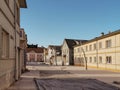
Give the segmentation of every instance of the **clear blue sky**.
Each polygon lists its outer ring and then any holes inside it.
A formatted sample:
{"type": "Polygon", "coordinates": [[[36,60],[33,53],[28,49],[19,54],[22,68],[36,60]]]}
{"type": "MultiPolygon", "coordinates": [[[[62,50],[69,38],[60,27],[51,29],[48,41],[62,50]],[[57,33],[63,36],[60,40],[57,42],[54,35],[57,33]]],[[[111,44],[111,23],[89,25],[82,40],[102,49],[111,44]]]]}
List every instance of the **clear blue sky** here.
{"type": "Polygon", "coordinates": [[[31,44],[38,44],[39,46],[43,46],[47,47],[49,45],[61,45],[63,42],[64,38],[79,39],[88,39],[88,40],[99,36],[101,32],[103,32],[107,33],[110,31],[114,31],[120,29],[120,0],[27,0],[27,4],[28,8],[26,9],[21,9],[21,27],[23,27],[24,28],[26,33],[27,33],[28,39],[28,43],[31,44]]]}

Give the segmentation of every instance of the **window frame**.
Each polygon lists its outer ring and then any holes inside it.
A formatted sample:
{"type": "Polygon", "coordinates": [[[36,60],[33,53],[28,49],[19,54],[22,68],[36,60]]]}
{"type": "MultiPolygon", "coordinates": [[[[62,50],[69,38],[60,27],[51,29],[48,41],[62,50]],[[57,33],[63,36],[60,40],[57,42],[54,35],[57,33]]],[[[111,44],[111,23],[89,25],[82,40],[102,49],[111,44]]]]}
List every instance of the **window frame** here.
{"type": "Polygon", "coordinates": [[[89,45],[89,51],[92,51],[92,45],[89,45]]]}
{"type": "Polygon", "coordinates": [[[99,62],[101,65],[102,61],[102,56],[99,56],[99,62]]]}
{"type": "Polygon", "coordinates": [[[95,42],[94,44],[93,47],[94,45],[94,50],[98,49],[97,48],[97,44],[95,42]]]}
{"type": "Polygon", "coordinates": [[[112,56],[106,56],[106,64],[112,64],[112,56]]]}
{"type": "Polygon", "coordinates": [[[102,42],[99,42],[99,49],[103,48],[102,47],[102,42]]]}
{"type": "Polygon", "coordinates": [[[88,46],[86,46],[86,51],[88,51],[88,46]]]}
{"type": "Polygon", "coordinates": [[[106,44],[105,42],[106,45],[106,48],[110,48],[112,46],[112,42],[110,38],[109,40],[106,40],[106,44]]]}
{"type": "Polygon", "coordinates": [[[98,58],[94,57],[94,63],[97,63],[97,59],[98,58]]]}
{"type": "Polygon", "coordinates": [[[2,59],[6,59],[9,58],[9,33],[7,32],[2,28],[1,30],[3,31],[0,33],[1,35],[1,57],[2,59]]]}
{"type": "Polygon", "coordinates": [[[89,63],[92,63],[92,57],[89,57],[89,63]]]}

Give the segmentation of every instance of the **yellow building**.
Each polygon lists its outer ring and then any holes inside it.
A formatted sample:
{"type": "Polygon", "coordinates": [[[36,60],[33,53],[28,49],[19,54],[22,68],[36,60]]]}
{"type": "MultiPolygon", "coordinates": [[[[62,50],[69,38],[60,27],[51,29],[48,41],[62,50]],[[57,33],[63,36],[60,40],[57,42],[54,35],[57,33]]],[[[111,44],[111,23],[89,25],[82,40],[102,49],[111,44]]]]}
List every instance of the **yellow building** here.
{"type": "Polygon", "coordinates": [[[26,0],[0,0],[0,90],[2,90],[6,88],[12,84],[16,79],[17,81],[20,76],[20,67],[21,69],[20,64],[20,49],[19,51],[20,45],[20,8],[26,8],[26,0]]]}
{"type": "Polygon", "coordinates": [[[74,47],[74,61],[75,65],[85,66],[86,64],[86,60],[87,62],[87,66],[89,67],[93,67],[102,69],[115,70],[120,70],[120,30],[116,30],[118,31],[110,32],[107,34],[105,36],[103,32],[100,37],[97,37],[85,43],[81,43],[81,44],[74,47]]]}

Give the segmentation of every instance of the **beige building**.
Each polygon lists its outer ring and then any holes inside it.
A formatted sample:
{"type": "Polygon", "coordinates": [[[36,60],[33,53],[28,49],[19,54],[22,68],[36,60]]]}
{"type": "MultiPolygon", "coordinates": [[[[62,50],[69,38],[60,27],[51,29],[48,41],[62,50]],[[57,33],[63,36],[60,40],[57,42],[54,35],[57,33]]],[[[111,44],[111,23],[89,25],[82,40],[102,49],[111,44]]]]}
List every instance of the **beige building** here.
{"type": "Polygon", "coordinates": [[[105,36],[103,32],[102,35],[91,40],[85,43],[74,47],[74,61],[76,65],[78,65],[85,66],[86,64],[86,60],[87,62],[87,66],[89,67],[93,67],[102,69],[115,70],[120,70],[120,30],[116,30],[118,31],[110,32],[107,34],[105,36]]]}
{"type": "Polygon", "coordinates": [[[20,64],[20,49],[19,51],[20,45],[20,8],[26,8],[26,0],[0,0],[0,90],[4,90],[3,89],[8,87],[9,86],[10,86],[16,79],[17,81],[20,76],[20,71],[21,73],[20,67],[21,69],[20,64]]]}
{"type": "Polygon", "coordinates": [[[44,63],[48,64],[47,58],[48,54],[48,49],[46,48],[44,48],[44,63]]]}
{"type": "Polygon", "coordinates": [[[50,45],[49,44],[48,49],[47,62],[52,65],[62,65],[62,61],[61,50],[61,46],[54,45],[50,45]]]}
{"type": "Polygon", "coordinates": [[[24,29],[22,27],[20,30],[20,62],[21,72],[24,72],[26,68],[26,55],[27,41],[27,35],[25,33],[24,29]]]}
{"type": "Polygon", "coordinates": [[[61,50],[62,50],[62,65],[74,65],[74,59],[73,54],[74,56],[74,50],[73,46],[78,45],[83,42],[86,42],[88,40],[83,40],[69,39],[64,39],[61,50]]]}

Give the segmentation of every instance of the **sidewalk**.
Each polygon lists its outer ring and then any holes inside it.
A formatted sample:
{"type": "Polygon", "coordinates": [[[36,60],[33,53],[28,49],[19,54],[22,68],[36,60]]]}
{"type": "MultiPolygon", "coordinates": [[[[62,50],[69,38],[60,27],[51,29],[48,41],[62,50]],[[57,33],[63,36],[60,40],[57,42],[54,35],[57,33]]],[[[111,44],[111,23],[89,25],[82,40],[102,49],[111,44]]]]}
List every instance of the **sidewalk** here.
{"type": "Polygon", "coordinates": [[[37,89],[34,81],[34,78],[38,78],[39,76],[39,71],[35,70],[36,71],[31,70],[28,72],[26,72],[20,76],[22,77],[10,87],[6,90],[36,90],[37,89]]]}
{"type": "MultiPolygon", "coordinates": [[[[40,88],[46,84],[55,83],[57,83],[53,85],[56,87],[58,85],[64,85],[64,84],[72,82],[73,85],[73,81],[77,82],[76,83],[77,86],[78,84],[78,87],[81,81],[81,79],[85,79],[86,80],[82,80],[83,81],[87,81],[86,79],[91,79],[92,81],[91,80],[88,84],[92,82],[93,81],[93,85],[96,85],[96,83],[94,83],[94,81],[97,82],[106,83],[105,85],[97,83],[99,84],[97,85],[102,85],[97,87],[107,86],[110,87],[112,86],[110,85],[120,87],[120,84],[115,84],[112,82],[116,81],[120,81],[120,72],[114,72],[102,70],[99,70],[90,68],[87,70],[84,69],[86,68],[71,66],[51,66],[35,65],[37,66],[33,65],[33,66],[31,65],[26,67],[31,71],[29,72],[25,72],[27,73],[22,74],[21,78],[13,85],[9,88],[6,90],[37,90],[39,86],[40,87],[39,89],[41,90],[40,88]],[[56,81],[54,81],[49,83],[45,82],[44,82],[43,78],[44,79],[46,79],[50,80],[51,79],[56,81]],[[36,85],[34,81],[34,78],[37,78],[35,79],[38,87],[36,87],[36,85]],[[60,84],[56,84],[60,81],[61,83],[60,84]],[[61,82],[62,81],[60,80],[65,81],[63,82],[61,82]],[[41,83],[43,82],[43,84],[41,84],[41,83]],[[67,79],[65,80],[62,79],[67,79]],[[42,82],[41,81],[42,80],[43,80],[42,82]],[[68,82],[66,81],[68,80],[68,82]],[[69,82],[69,81],[69,80],[71,81],[69,82]],[[74,80],[72,81],[71,80],[74,80]],[[106,85],[107,84],[109,85],[106,85]]],[[[52,90],[54,89],[49,89],[53,87],[49,87],[50,88],[45,90],[52,90]]],[[[111,89],[99,89],[102,90],[109,90],[111,89]]],[[[64,89],[65,90],[70,90],[68,89],[64,89]]],[[[117,89],[113,89],[111,90],[116,90],[117,89]]],[[[49,85],[45,86],[46,87],[48,87],[48,86],[49,85]]],[[[71,88],[73,90],[74,90],[74,87],[73,89],[71,88]]],[[[62,89],[60,89],[60,90],[64,90],[62,89]]],[[[76,89],[76,90],[80,90],[78,89],[76,89]]],[[[85,83],[84,85],[86,85],[85,83]]],[[[54,90],[56,90],[55,88],[54,90]]],[[[117,90],[119,90],[118,88],[117,90]]]]}

